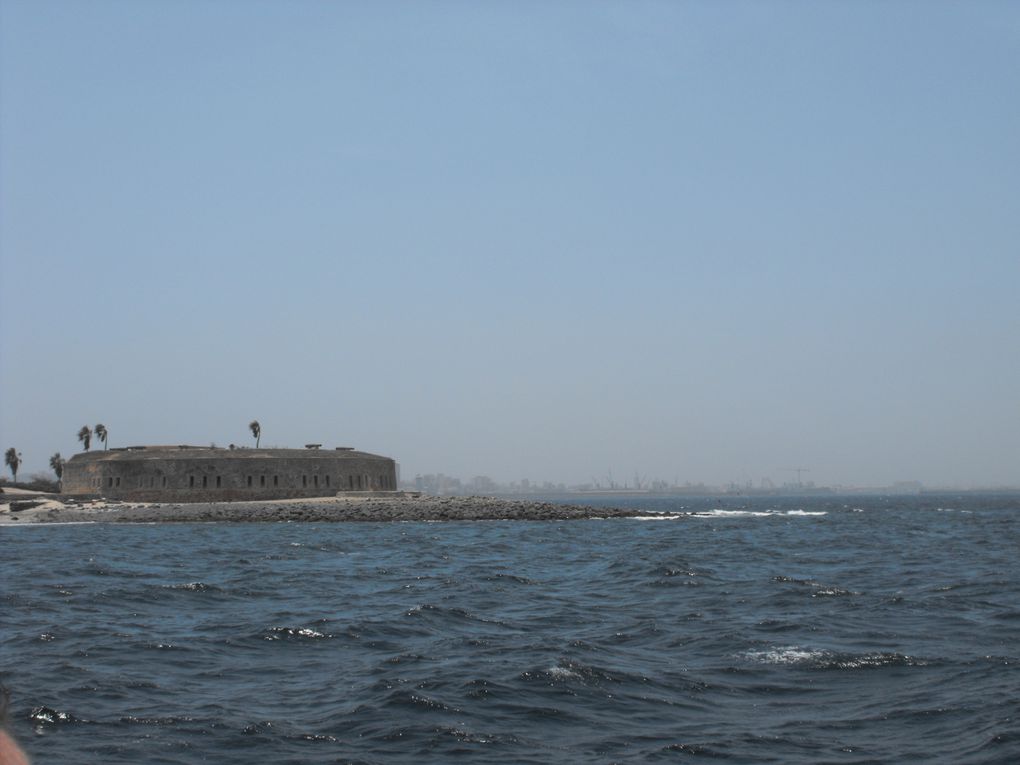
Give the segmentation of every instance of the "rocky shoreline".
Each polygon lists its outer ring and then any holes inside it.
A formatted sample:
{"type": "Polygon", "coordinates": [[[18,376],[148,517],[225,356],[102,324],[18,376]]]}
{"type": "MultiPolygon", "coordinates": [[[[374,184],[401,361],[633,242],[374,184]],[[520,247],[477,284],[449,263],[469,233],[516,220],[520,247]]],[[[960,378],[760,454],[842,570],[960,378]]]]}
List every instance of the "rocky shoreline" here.
{"type": "Polygon", "coordinates": [[[635,510],[559,504],[539,501],[477,497],[394,496],[390,497],[335,498],[275,501],[180,504],[46,503],[34,508],[5,513],[5,522],[38,523],[190,523],[213,522],[309,522],[320,523],[345,522],[460,521],[507,520],[536,521],[556,521],[637,517],[643,514],[635,510]]]}

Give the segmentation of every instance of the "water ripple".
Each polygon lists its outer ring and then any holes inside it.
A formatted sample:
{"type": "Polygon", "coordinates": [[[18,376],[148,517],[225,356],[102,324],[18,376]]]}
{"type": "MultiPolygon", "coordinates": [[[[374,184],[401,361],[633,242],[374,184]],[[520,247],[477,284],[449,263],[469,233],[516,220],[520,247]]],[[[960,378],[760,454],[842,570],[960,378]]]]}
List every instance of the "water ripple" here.
{"type": "Polygon", "coordinates": [[[1015,723],[1020,684],[1020,497],[919,498],[638,498],[632,505],[644,513],[688,514],[674,523],[613,522],[448,524],[87,526],[0,530],[4,651],[0,653],[0,680],[12,690],[12,725],[36,762],[189,763],[201,758],[229,765],[259,759],[292,763],[545,762],[665,762],[677,759],[781,763],[933,761],[980,763],[1020,761],[1015,723]]]}

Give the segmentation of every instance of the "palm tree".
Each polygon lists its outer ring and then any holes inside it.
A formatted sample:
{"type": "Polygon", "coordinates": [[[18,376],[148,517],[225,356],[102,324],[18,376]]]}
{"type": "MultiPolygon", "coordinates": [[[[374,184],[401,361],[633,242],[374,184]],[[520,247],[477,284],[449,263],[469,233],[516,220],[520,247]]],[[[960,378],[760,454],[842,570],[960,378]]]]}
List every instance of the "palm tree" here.
{"type": "Polygon", "coordinates": [[[96,436],[103,444],[105,450],[107,447],[107,442],[108,432],[106,428],[103,424],[97,424],[93,429],[96,436]]]}
{"type": "Polygon", "coordinates": [[[59,481],[62,477],[64,461],[59,452],[52,455],[49,461],[49,465],[56,475],[59,481]]]}
{"type": "Polygon", "coordinates": [[[92,432],[90,428],[86,425],[79,430],[77,436],[79,441],[83,443],[85,452],[89,450],[91,442],[92,432]]]}
{"type": "Polygon", "coordinates": [[[7,467],[9,467],[13,475],[13,482],[17,483],[17,472],[22,460],[21,455],[13,446],[5,451],[5,463],[7,467]]]}
{"type": "Polygon", "coordinates": [[[256,448],[259,448],[260,437],[261,433],[261,428],[260,424],[257,420],[253,420],[249,425],[252,434],[256,439],[256,448]]]}

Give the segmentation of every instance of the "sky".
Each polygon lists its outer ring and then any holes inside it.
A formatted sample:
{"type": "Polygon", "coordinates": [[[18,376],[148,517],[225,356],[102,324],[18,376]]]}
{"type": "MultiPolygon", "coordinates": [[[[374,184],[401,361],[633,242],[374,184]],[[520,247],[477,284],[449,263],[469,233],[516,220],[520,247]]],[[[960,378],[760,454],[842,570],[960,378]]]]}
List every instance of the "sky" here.
{"type": "Polygon", "coordinates": [[[263,446],[346,445],[396,458],[404,479],[423,472],[569,484],[633,478],[714,483],[806,480],[826,485],[876,485],[915,480],[930,486],[1020,486],[1020,4],[1013,2],[510,2],[108,1],[1,0],[0,5],[0,445],[23,453],[22,475],[45,470],[51,454],[73,455],[81,425],[106,424],[111,445],[252,443],[247,423],[260,420],[263,446]]]}

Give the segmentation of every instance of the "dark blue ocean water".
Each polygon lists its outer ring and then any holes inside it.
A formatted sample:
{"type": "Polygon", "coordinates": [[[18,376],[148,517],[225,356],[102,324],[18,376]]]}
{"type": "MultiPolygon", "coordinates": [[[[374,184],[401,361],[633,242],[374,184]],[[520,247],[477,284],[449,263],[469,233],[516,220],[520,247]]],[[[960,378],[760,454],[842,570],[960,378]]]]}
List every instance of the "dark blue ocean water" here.
{"type": "Polygon", "coordinates": [[[971,496],[787,498],[612,498],[605,503],[696,513],[676,521],[478,522],[474,523],[43,526],[0,529],[2,592],[0,679],[12,690],[12,727],[36,763],[234,763],[605,762],[850,763],[883,762],[1020,763],[1020,496],[971,496]]]}

